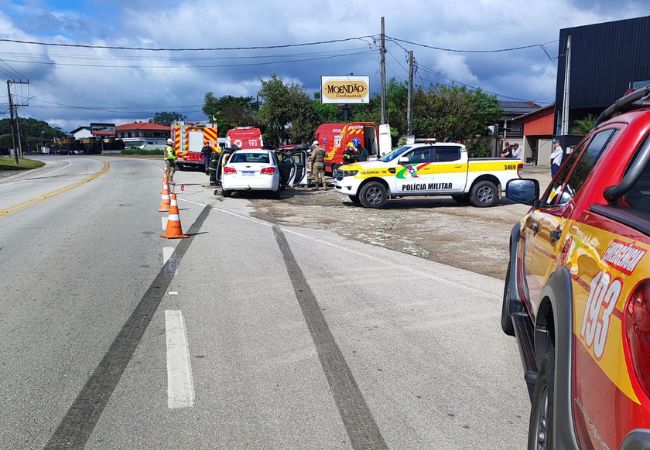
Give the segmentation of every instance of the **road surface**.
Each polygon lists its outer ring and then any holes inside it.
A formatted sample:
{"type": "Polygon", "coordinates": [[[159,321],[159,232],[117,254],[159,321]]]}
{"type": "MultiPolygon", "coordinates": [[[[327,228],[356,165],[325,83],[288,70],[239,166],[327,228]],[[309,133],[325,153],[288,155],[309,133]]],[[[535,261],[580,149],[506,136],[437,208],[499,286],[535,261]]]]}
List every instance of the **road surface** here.
{"type": "Polygon", "coordinates": [[[208,180],[199,172],[176,172],[182,226],[193,237],[178,241],[160,239],[163,214],[159,212],[162,163],[150,160],[73,156],[50,158],[45,169],[0,180],[0,209],[12,211],[0,218],[0,308],[0,448],[357,448],[525,448],[530,407],[515,342],[501,333],[499,323],[502,281],[343,238],[325,231],[281,227],[251,217],[248,199],[222,199],[200,184],[208,180]]]}

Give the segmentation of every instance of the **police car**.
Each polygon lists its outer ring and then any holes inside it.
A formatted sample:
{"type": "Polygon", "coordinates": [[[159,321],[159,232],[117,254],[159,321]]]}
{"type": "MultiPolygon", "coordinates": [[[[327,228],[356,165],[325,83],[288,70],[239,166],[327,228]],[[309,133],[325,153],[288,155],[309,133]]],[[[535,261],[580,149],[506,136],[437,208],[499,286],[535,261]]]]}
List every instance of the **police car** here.
{"type": "Polygon", "coordinates": [[[451,196],[460,203],[470,203],[477,207],[486,207],[493,206],[498,202],[500,193],[508,181],[519,177],[519,171],[523,168],[523,164],[519,159],[489,158],[469,159],[465,146],[457,143],[418,143],[400,147],[378,160],[345,165],[339,167],[334,174],[334,186],[337,192],[346,195],[356,204],[372,208],[380,208],[391,198],[409,196],[451,196]]]}

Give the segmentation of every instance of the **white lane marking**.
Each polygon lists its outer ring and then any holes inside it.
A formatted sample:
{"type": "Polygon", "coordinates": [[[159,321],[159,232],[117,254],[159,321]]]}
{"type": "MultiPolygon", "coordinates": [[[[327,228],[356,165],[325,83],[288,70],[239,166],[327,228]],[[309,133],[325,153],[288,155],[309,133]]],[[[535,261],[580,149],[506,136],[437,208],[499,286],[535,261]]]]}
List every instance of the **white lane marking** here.
{"type": "Polygon", "coordinates": [[[163,264],[164,266],[167,262],[172,256],[174,252],[174,247],[163,247],[163,264]]]}
{"type": "Polygon", "coordinates": [[[167,216],[163,216],[165,217],[161,217],[161,221],[162,229],[163,232],[166,231],[167,224],[168,218],[167,216]]]}
{"type": "Polygon", "coordinates": [[[182,201],[199,206],[204,207],[205,207],[208,205],[200,203],[188,200],[178,197],[177,196],[178,200],[182,201]]]}
{"type": "Polygon", "coordinates": [[[178,295],[178,291],[171,291],[167,293],[169,294],[167,295],[178,295]]]}
{"type": "Polygon", "coordinates": [[[172,409],[181,408],[193,407],[195,394],[185,324],[181,311],[177,310],[165,310],[167,361],[168,389],[168,407],[172,409]]]}
{"type": "MultiPolygon", "coordinates": [[[[348,248],[325,240],[307,235],[284,227],[280,226],[283,232],[289,233],[303,238],[311,240],[360,256],[391,266],[440,282],[455,286],[494,299],[501,299],[501,297],[492,293],[480,290],[464,284],[424,272],[373,256],[366,253],[348,248]]],[[[211,209],[259,224],[273,227],[272,223],[253,218],[216,207],[211,209]]]]}

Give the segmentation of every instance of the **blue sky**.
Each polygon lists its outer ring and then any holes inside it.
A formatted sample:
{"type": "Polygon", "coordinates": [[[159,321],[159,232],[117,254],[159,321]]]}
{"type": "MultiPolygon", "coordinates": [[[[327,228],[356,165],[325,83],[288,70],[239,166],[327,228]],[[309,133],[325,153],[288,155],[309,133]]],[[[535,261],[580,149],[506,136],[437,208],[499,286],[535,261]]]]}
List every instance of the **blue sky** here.
{"type": "MultiPolygon", "coordinates": [[[[532,0],[525,2],[507,2],[492,0],[431,1],[407,0],[398,4],[393,0],[328,0],[315,4],[290,0],[229,2],[204,0],[155,2],[98,0],[82,1],[0,0],[0,38],[26,41],[154,48],[236,47],[303,43],[379,34],[380,16],[386,17],[386,33],[391,37],[439,47],[469,50],[501,49],[542,43],[550,58],[541,47],[498,53],[468,53],[448,52],[388,41],[387,76],[406,80],[406,50],[413,49],[419,67],[415,84],[462,83],[499,94],[503,98],[546,102],[554,100],[559,28],[649,15],[650,7],[640,1],[532,0]]],[[[281,49],[196,52],[153,52],[40,46],[0,41],[0,78],[29,78],[29,91],[15,92],[29,101],[29,106],[21,108],[21,115],[51,121],[68,130],[95,120],[121,122],[149,119],[155,111],[178,110],[195,119],[205,119],[200,111],[204,95],[256,95],[262,80],[276,74],[287,81],[301,83],[310,92],[318,91],[320,75],[369,74],[373,91],[377,92],[379,76],[377,44],[371,37],[347,42],[281,49]]],[[[0,94],[0,113],[6,112],[6,95],[0,94]]]]}

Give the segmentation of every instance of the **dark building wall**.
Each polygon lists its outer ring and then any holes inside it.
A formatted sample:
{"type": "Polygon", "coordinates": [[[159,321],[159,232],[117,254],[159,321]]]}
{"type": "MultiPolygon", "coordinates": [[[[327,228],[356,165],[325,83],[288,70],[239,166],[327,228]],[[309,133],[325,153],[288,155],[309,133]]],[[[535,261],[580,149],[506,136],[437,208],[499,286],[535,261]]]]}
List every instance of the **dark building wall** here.
{"type": "Polygon", "coordinates": [[[571,34],[570,99],[570,121],[583,117],[586,111],[600,112],[623,95],[631,82],[650,80],[650,16],[644,17],[564,29],[560,29],[558,66],[556,88],[557,121],[561,120],[561,114],[565,73],[565,59],[567,39],[571,34]]]}

